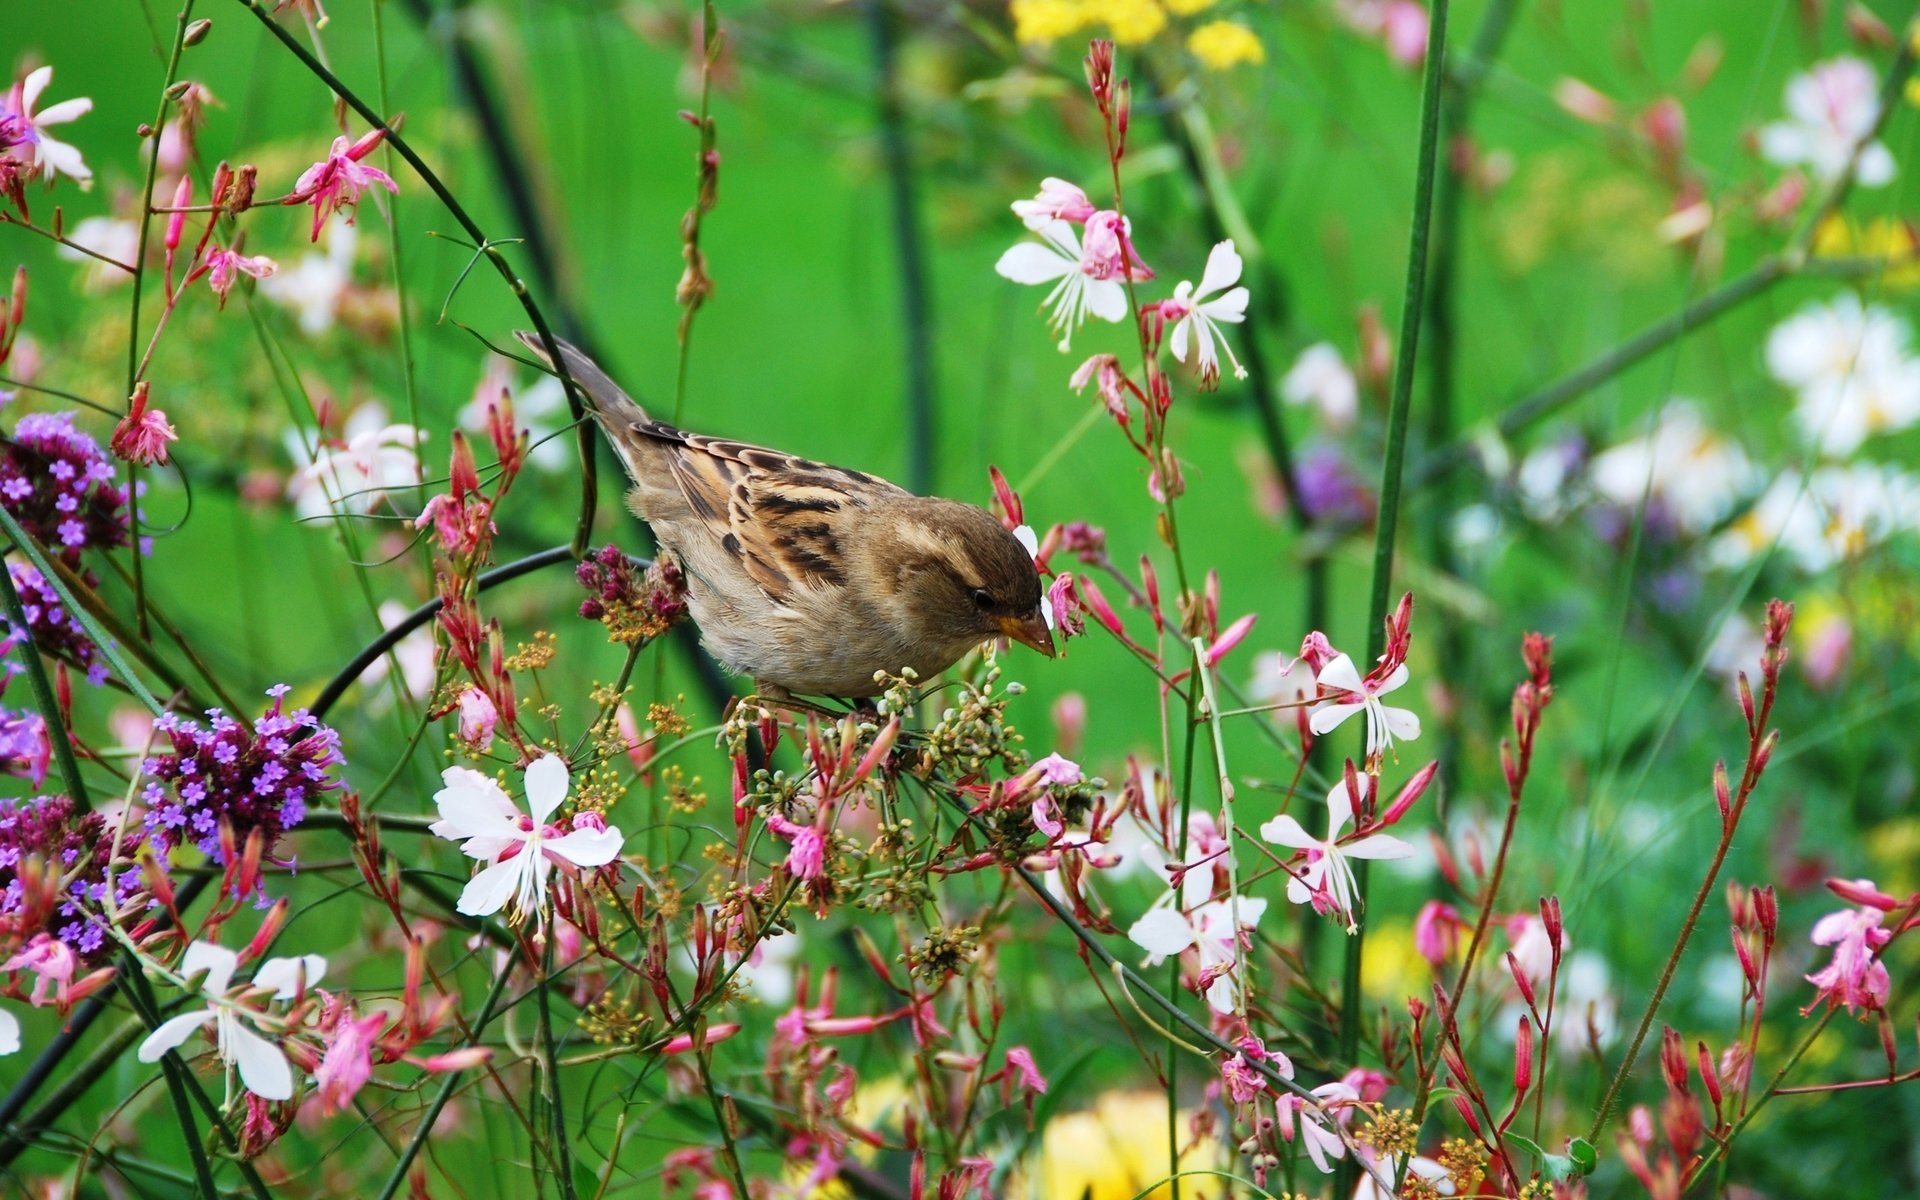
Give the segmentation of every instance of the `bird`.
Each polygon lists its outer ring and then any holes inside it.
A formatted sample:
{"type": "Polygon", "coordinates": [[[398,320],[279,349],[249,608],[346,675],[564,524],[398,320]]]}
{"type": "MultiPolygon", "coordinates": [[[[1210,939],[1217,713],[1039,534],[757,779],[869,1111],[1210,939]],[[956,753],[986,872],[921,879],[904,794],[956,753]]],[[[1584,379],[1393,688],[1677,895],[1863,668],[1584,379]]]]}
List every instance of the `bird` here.
{"type": "Polygon", "coordinates": [[[1052,658],[1055,652],[1038,565],[1028,547],[984,508],[951,499],[919,496],[875,475],[729,439],[692,433],[652,417],[577,347],[555,337],[560,363],[553,362],[542,336],[521,330],[514,336],[551,371],[571,375],[633,482],[626,501],[684,573],[689,609],[708,652],[731,672],[752,678],[758,697],[775,703],[806,695],[853,701],[874,696],[907,670],[928,681],[985,641],[1005,636],[1052,658]]]}

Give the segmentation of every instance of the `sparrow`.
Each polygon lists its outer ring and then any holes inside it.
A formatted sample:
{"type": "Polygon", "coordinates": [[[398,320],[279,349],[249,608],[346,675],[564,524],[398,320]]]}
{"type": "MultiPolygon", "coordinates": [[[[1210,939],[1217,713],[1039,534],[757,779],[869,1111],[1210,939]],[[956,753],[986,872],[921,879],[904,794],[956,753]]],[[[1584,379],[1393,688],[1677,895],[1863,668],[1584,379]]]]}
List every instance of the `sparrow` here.
{"type": "MultiPolygon", "coordinates": [[[[761,698],[778,701],[799,695],[863,699],[883,690],[875,676],[910,670],[929,680],[986,640],[1005,636],[1051,657],[1055,654],[1038,568],[1030,551],[989,512],[972,504],[915,494],[873,475],[750,444],[688,432],[653,418],[580,350],[555,338],[565,370],[588,399],[598,424],[621,459],[633,484],[626,500],[686,578],[688,605],[707,650],[728,670],[751,677],[761,698]]],[[[515,337],[557,374],[539,336],[522,330],[515,337]]]]}

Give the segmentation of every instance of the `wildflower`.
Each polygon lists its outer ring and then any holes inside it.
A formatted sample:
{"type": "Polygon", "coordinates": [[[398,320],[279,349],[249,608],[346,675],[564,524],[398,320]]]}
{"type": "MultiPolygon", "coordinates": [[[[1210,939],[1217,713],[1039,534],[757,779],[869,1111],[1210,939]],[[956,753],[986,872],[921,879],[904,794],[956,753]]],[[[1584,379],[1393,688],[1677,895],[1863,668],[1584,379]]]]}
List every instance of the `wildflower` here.
{"type": "Polygon", "coordinates": [[[255,279],[264,279],[273,275],[278,269],[278,263],[265,255],[245,256],[229,248],[213,247],[207,253],[205,262],[209,288],[218,296],[223,307],[232,288],[242,274],[255,279]]]}
{"type": "Polygon", "coordinates": [[[1011,205],[1012,210],[1030,229],[1037,229],[1051,219],[1083,224],[1093,216],[1096,210],[1083,190],[1076,185],[1054,177],[1043,179],[1040,191],[1034,199],[1013,201],[1011,205]]]}
{"type": "Polygon", "coordinates": [[[1710,560],[1720,566],[1739,567],[1777,546],[1804,570],[1817,573],[1859,557],[1894,534],[1920,526],[1920,482],[1893,466],[1861,462],[1820,468],[1806,476],[1782,475],[1712,543],[1710,560]]]}
{"type": "Polygon", "coordinates": [[[64,1008],[69,1002],[69,990],[77,963],[76,956],[66,944],[43,931],[35,934],[22,949],[0,964],[0,971],[28,970],[37,976],[29,1002],[37,1007],[46,1004],[48,989],[54,989],[58,1003],[64,1008]]]}
{"type": "Polygon", "coordinates": [[[803,825],[790,821],[776,812],[767,816],[767,824],[774,832],[788,839],[791,844],[785,863],[787,871],[797,879],[807,881],[820,878],[824,874],[825,854],[825,841],[817,826],[810,824],[803,825]]]}
{"type": "Polygon", "coordinates": [[[1417,952],[1436,969],[1444,965],[1459,948],[1461,933],[1467,928],[1454,906],[1438,901],[1429,900],[1418,912],[1414,926],[1414,943],[1417,952]]]}
{"type": "Polygon", "coordinates": [[[1820,182],[1831,183],[1839,179],[1858,154],[1853,180],[1863,187],[1879,187],[1893,180],[1897,170],[1892,154],[1880,141],[1866,141],[1880,120],[1879,83],[1871,66],[1858,58],[1840,57],[1820,63],[1789,80],[1784,99],[1788,119],[1762,127],[1759,138],[1762,157],[1780,166],[1804,166],[1820,182]]]}
{"type": "MultiPolygon", "coordinates": [[[[106,938],[100,911],[114,912],[138,903],[144,885],[139,870],[118,872],[110,895],[106,883],[107,866],[113,854],[112,828],[100,812],[76,813],[69,797],[55,795],[29,799],[0,799],[0,920],[26,934],[25,920],[41,915],[47,932],[77,957],[81,966],[92,968],[105,962],[118,948],[106,938]],[[45,863],[59,893],[53,898],[29,895],[27,884],[34,873],[24,870],[29,860],[45,863]]],[[[122,833],[117,854],[122,860],[137,855],[145,835],[138,829],[122,833]]]]}
{"type": "Polygon", "coordinates": [[[328,1034],[322,1056],[314,1074],[323,1111],[330,1114],[344,1110],[372,1075],[372,1055],[378,1035],[387,1022],[387,1014],[376,1012],[362,1016],[344,1015],[328,1034]]]}
{"type": "MultiPolygon", "coordinates": [[[[243,1086],[265,1100],[289,1100],[293,1094],[292,1069],[281,1049],[254,1029],[264,1027],[264,1014],[243,1006],[227,996],[239,955],[214,944],[195,940],[188,947],[179,970],[186,981],[203,975],[197,990],[209,1000],[204,1008],[174,1017],[155,1028],[141,1044],[136,1055],[141,1062],[152,1063],[185,1042],[193,1032],[213,1023],[218,1056],[229,1069],[237,1067],[243,1086]]],[[[247,990],[270,989],[274,1000],[293,1000],[322,976],[327,964],[320,955],[310,954],[295,958],[277,957],[262,962],[247,990]]]]}
{"type": "Polygon", "coordinates": [[[1186,363],[1189,338],[1196,342],[1196,360],[1203,389],[1216,386],[1220,373],[1214,338],[1218,337],[1237,378],[1244,379],[1247,373],[1231,352],[1218,328],[1218,322],[1242,323],[1250,293],[1244,286],[1235,286],[1242,273],[1242,261],[1230,239],[1216,244],[1210,252],[1197,293],[1190,281],[1182,281],[1176,288],[1172,299],[1159,303],[1161,317],[1173,324],[1169,345],[1175,359],[1186,363]]]}
{"type": "Polygon", "coordinates": [[[268,301],[296,312],[299,327],[309,336],[320,336],[332,328],[351,289],[353,264],[357,243],[357,231],[345,219],[336,219],[327,226],[325,253],[306,252],[288,270],[279,270],[262,280],[259,291],[268,301]]]}
{"type": "Polygon", "coordinates": [[[1189,949],[1198,949],[1200,982],[1210,1006],[1219,1013],[1234,1012],[1234,995],[1231,975],[1237,959],[1241,931],[1253,930],[1265,913],[1266,900],[1244,896],[1208,901],[1212,888],[1212,871],[1188,870],[1180,887],[1170,891],[1128,929],[1128,938],[1148,952],[1147,965],[1152,966],[1189,949]]]}
{"type": "Polygon", "coordinates": [[[1307,852],[1307,866],[1288,880],[1287,899],[1296,904],[1312,903],[1316,910],[1345,920],[1349,934],[1359,928],[1352,908],[1358,892],[1349,859],[1398,859],[1412,856],[1413,846],[1389,834],[1375,833],[1342,843],[1341,832],[1354,819],[1353,794],[1344,778],[1329,792],[1327,833],[1324,839],[1315,839],[1291,816],[1283,813],[1260,827],[1260,836],[1268,842],[1307,852]]]}
{"type": "Polygon", "coordinates": [[[110,448],[115,455],[125,461],[144,466],[167,463],[169,454],[167,443],[177,440],[177,434],[162,410],[148,408],[149,384],[143,380],[136,386],[128,412],[117,425],[110,441],[110,448]]]}
{"type": "Polygon", "coordinates": [[[486,692],[475,686],[469,685],[460,692],[456,704],[459,715],[458,736],[460,741],[477,752],[486,750],[493,742],[499,717],[497,708],[486,692]]]}
{"type": "Polygon", "coordinates": [[[1816,945],[1834,947],[1830,965],[1804,977],[1817,988],[1816,998],[1802,1010],[1803,1017],[1823,1001],[1831,1008],[1844,1005],[1850,1013],[1882,1011],[1890,994],[1890,973],[1877,956],[1878,949],[1892,939],[1892,932],[1881,927],[1885,913],[1877,907],[1867,905],[1829,914],[1815,924],[1809,938],[1816,945]]]}
{"type": "Polygon", "coordinates": [[[27,779],[36,789],[44,783],[51,762],[52,744],[44,720],[37,712],[0,710],[0,774],[27,779]]]}
{"type": "Polygon", "coordinates": [[[1317,736],[1324,736],[1357,713],[1365,712],[1367,724],[1366,755],[1370,761],[1392,748],[1395,738],[1405,741],[1417,739],[1421,733],[1418,716],[1409,710],[1385,706],[1379,698],[1403,686],[1410,676],[1405,663],[1399,663],[1382,678],[1376,680],[1370,675],[1363,681],[1349,655],[1339,654],[1318,671],[1317,682],[1325,698],[1310,712],[1310,729],[1317,736]]]}
{"type": "Polygon", "coordinates": [[[1303,350],[1281,382],[1281,395],[1288,403],[1311,405],[1331,429],[1342,430],[1350,426],[1358,414],[1358,381],[1340,353],[1330,342],[1319,342],[1303,350]]]}
{"type": "Polygon", "coordinates": [[[567,869],[603,866],[617,858],[623,841],[620,831],[592,812],[577,813],[570,827],[548,821],[570,792],[570,774],[565,759],[548,753],[536,759],[525,769],[524,782],[529,813],[522,813],[494,780],[470,768],[452,767],[443,772],[444,787],[434,798],[442,819],[430,826],[436,836],[462,842],[461,850],[469,857],[490,864],[469,882],[458,901],[458,911],[469,916],[485,916],[507,909],[509,921],[516,923],[530,915],[541,920],[546,902],[548,878],[557,863],[567,869]]]}
{"type": "Polygon", "coordinates": [[[7,145],[0,145],[0,154],[15,158],[28,164],[27,176],[45,178],[49,183],[62,174],[74,179],[84,188],[90,185],[92,174],[77,148],[53,138],[45,132],[46,127],[70,122],[92,110],[91,98],[75,98],[60,102],[36,112],[35,107],[51,81],[53,72],[52,66],[42,66],[28,73],[22,81],[15,83],[0,106],[0,129],[5,131],[7,145]]]}
{"type": "Polygon", "coordinates": [[[1648,523],[1694,536],[1713,528],[1755,475],[1751,463],[1738,445],[1708,427],[1693,404],[1675,399],[1667,404],[1657,423],[1645,435],[1621,443],[1596,455],[1589,466],[1589,480],[1597,493],[1622,508],[1637,508],[1644,497],[1649,507],[1648,523]]]}
{"type": "Polygon", "coordinates": [[[1238,21],[1216,20],[1198,26],[1188,36],[1188,48],[1195,58],[1212,70],[1223,71],[1239,65],[1264,63],[1266,57],[1263,45],[1252,31],[1238,21]]]}
{"type": "Polygon", "coordinates": [[[1864,305],[1853,293],[1843,293],[1827,306],[1814,301],[1771,331],[1766,348],[1767,365],[1776,379],[1798,391],[1795,421],[1824,455],[1846,456],[1871,435],[1904,429],[1920,419],[1920,361],[1908,353],[1910,329],[1905,320],[1881,305],[1864,305]]]}
{"type": "Polygon", "coordinates": [[[1053,284],[1041,307],[1051,309],[1047,323],[1060,337],[1060,350],[1068,351],[1071,335],[1091,315],[1113,323],[1125,319],[1129,308],[1125,287],[1103,259],[1084,249],[1072,226],[1063,220],[1046,220],[1029,228],[1041,238],[1041,242],[1024,241],[1008,249],[996,263],[995,272],[1011,281],[1027,285],[1053,284]]]}
{"type": "Polygon", "coordinates": [[[688,614],[684,579],[671,557],[662,556],[644,570],[615,545],[609,544],[580,563],[575,578],[590,593],[577,610],[582,618],[600,621],[609,631],[610,640],[623,644],[654,639],[688,614]]]}
{"type": "Polygon", "coordinates": [[[77,570],[83,549],[112,549],[127,545],[129,537],[128,490],[115,482],[116,471],[93,438],[73,427],[73,413],[35,413],[21,417],[0,453],[0,502],[29,534],[77,570]]]}
{"type": "Polygon", "coordinates": [[[285,684],[268,690],[273,703],[251,728],[218,709],[209,710],[206,726],[170,713],[154,720],[154,732],[170,743],[172,753],[147,758],[142,769],[153,781],[143,793],[147,808],[143,826],[162,853],[186,840],[219,863],[227,863],[220,828],[230,826],[235,844],[243,844],[257,829],[265,838],[265,853],[271,854],[279,837],[304,821],[310,799],[341,786],[333,771],[344,764],[337,734],[304,709],[284,713],[285,684]]]}
{"type": "Polygon", "coordinates": [[[1346,1151],[1345,1141],[1340,1132],[1341,1118],[1348,1107],[1359,1102],[1359,1093],[1346,1082],[1334,1081],[1310,1089],[1314,1102],[1293,1094],[1278,1097],[1275,1106],[1281,1134],[1285,1141],[1291,1142],[1297,1137],[1304,1143],[1314,1167],[1325,1175],[1333,1172],[1332,1161],[1344,1158],[1346,1151]],[[1330,1110],[1337,1111],[1340,1115],[1330,1115],[1330,1110]]]}
{"type": "Polygon", "coordinates": [[[387,423],[385,409],[375,402],[362,405],[346,423],[342,439],[332,440],[315,450],[311,463],[294,475],[286,492],[301,517],[311,519],[337,511],[370,513],[384,501],[391,490],[417,485],[422,477],[417,447],[425,438],[425,432],[405,423],[387,423]]]}
{"type": "Polygon", "coordinates": [[[397,196],[398,186],[386,173],[361,162],[384,138],[384,130],[377,129],[352,143],[343,135],[335,137],[326,158],[310,167],[298,179],[286,203],[311,203],[315,211],[310,240],[316,242],[328,215],[344,211],[348,225],[353,223],[353,212],[365,188],[381,186],[397,196]]]}

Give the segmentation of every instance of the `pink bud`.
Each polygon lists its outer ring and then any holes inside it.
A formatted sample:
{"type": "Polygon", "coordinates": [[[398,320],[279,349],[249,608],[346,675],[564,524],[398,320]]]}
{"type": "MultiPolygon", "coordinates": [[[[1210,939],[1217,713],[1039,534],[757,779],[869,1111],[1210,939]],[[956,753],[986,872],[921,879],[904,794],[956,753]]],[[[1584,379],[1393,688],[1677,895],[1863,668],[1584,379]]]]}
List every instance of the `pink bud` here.
{"type": "MultiPolygon", "coordinates": [[[[169,254],[178,249],[182,239],[185,216],[183,210],[170,213],[164,237],[164,245],[169,254]]],[[[192,190],[191,177],[182,177],[176,190],[172,206],[176,210],[183,209],[191,204],[192,190]]]]}
{"type": "Polygon", "coordinates": [[[1522,1014],[1517,1018],[1514,1071],[1514,1083],[1516,1097],[1528,1091],[1532,1081],[1534,1050],[1534,1025],[1530,1015],[1522,1014]]]}
{"type": "Polygon", "coordinates": [[[468,1069],[489,1061],[493,1052],[489,1047],[473,1046],[427,1057],[419,1063],[429,1073],[443,1073],[468,1069]]]}
{"type": "Polygon", "coordinates": [[[1705,1042],[1700,1040],[1697,1044],[1698,1069],[1709,1098],[1717,1110],[1722,1102],[1722,1084],[1705,1042]]]}
{"type": "Polygon", "coordinates": [[[1206,651],[1205,662],[1209,669],[1216,667],[1223,658],[1242,642],[1257,620],[1257,614],[1249,613],[1238,619],[1222,633],[1206,651]]]}
{"type": "Polygon", "coordinates": [[[1597,125],[1610,125],[1616,120],[1617,112],[1613,100],[1583,81],[1569,77],[1562,77],[1553,87],[1553,99],[1562,109],[1580,120],[1597,125]]]}
{"type": "Polygon", "coordinates": [[[1830,879],[1826,885],[1830,891],[1851,903],[1891,912],[1900,907],[1902,902],[1879,889],[1871,880],[1863,879],[1854,880],[1830,879]]]}
{"type": "Polygon", "coordinates": [[[1437,774],[1438,764],[1437,759],[1424,767],[1409,780],[1379,818],[1378,823],[1381,827],[1391,826],[1397,823],[1423,794],[1437,774]]]}

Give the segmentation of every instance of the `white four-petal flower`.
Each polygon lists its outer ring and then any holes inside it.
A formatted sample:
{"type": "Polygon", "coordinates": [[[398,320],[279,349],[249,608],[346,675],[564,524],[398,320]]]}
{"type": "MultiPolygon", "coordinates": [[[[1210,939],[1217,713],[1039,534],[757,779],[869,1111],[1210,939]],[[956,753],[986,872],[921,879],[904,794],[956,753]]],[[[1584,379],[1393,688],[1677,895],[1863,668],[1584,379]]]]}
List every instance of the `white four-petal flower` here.
{"type": "Polygon", "coordinates": [[[1371,759],[1391,749],[1395,738],[1405,741],[1416,739],[1421,731],[1418,716],[1409,710],[1385,706],[1378,697],[1404,686],[1410,674],[1403,662],[1379,682],[1369,683],[1363,680],[1349,655],[1340,654],[1326,663],[1319,672],[1317,682],[1337,697],[1316,705],[1310,712],[1310,727],[1315,736],[1324,736],[1356,713],[1365,711],[1367,722],[1366,756],[1371,759]]]}
{"type": "Polygon", "coordinates": [[[470,768],[450,767],[443,772],[444,787],[434,798],[442,819],[429,827],[436,836],[461,842],[463,854],[490,865],[475,875],[463,891],[456,909],[466,915],[485,916],[506,908],[512,921],[544,912],[548,878],[556,863],[589,868],[605,865],[618,857],[623,841],[619,828],[600,825],[596,820],[577,816],[571,829],[548,822],[570,791],[570,773],[564,758],[551,754],[535,759],[525,770],[525,790],[530,814],[521,812],[496,781],[470,768]]]}
{"type": "MultiPolygon", "coordinates": [[[[258,1024],[263,1015],[226,998],[239,959],[235,952],[211,943],[196,941],[190,944],[181,963],[181,975],[189,981],[200,975],[199,991],[209,999],[205,1007],[171,1018],[152,1030],[136,1052],[140,1062],[153,1063],[186,1041],[192,1033],[210,1023],[214,1024],[218,1055],[229,1068],[236,1068],[246,1089],[267,1100],[289,1100],[294,1093],[291,1066],[278,1045],[248,1026],[258,1024]]],[[[267,959],[256,971],[249,989],[271,989],[273,1000],[292,1000],[322,977],[327,961],[317,954],[267,959]]]]}
{"type": "Polygon", "coordinates": [[[1236,285],[1244,266],[1231,240],[1221,242],[1212,247],[1197,291],[1189,280],[1180,282],[1171,300],[1162,303],[1162,312],[1170,315],[1174,322],[1169,345],[1175,360],[1186,363],[1189,339],[1193,339],[1203,387],[1209,387],[1217,382],[1220,371],[1215,339],[1232,364],[1236,378],[1244,379],[1248,374],[1233,355],[1218,327],[1218,323],[1242,323],[1249,298],[1248,288],[1236,285]]]}
{"type": "Polygon", "coordinates": [[[1149,967],[1192,948],[1197,948],[1201,976],[1213,975],[1205,993],[1210,1006],[1219,1013],[1234,1012],[1232,974],[1238,951],[1235,916],[1239,930],[1253,930],[1263,916],[1268,902],[1262,898],[1244,897],[1210,900],[1215,872],[1205,865],[1186,872],[1179,890],[1170,890],[1127,930],[1129,938],[1147,952],[1149,967]]]}
{"type": "Polygon", "coordinates": [[[52,66],[42,66],[29,73],[12,95],[17,101],[16,115],[24,125],[27,147],[27,158],[34,173],[50,181],[59,174],[64,174],[80,182],[83,189],[90,184],[92,174],[77,148],[48,136],[44,127],[70,122],[92,110],[92,100],[87,98],[74,98],[51,105],[36,113],[35,106],[52,80],[52,66]]]}
{"type": "Polygon", "coordinates": [[[1314,838],[1290,815],[1282,814],[1261,826],[1260,835],[1268,842],[1307,852],[1309,862],[1303,870],[1288,881],[1287,896],[1295,904],[1306,904],[1321,896],[1332,913],[1346,919],[1349,934],[1358,928],[1352,909],[1358,891],[1349,858],[1394,859],[1411,857],[1414,847],[1396,837],[1381,832],[1341,844],[1340,835],[1354,817],[1353,799],[1345,779],[1340,780],[1328,796],[1328,825],[1325,839],[1314,838]]]}
{"type": "Polygon", "coordinates": [[[1014,282],[1029,285],[1053,284],[1041,307],[1050,309],[1049,324],[1060,336],[1060,350],[1068,350],[1072,332],[1084,323],[1088,313],[1110,322],[1119,322],[1127,316],[1128,304],[1125,288],[1118,271],[1105,278],[1095,276],[1084,259],[1081,243],[1072,225],[1063,220],[1047,219],[1027,223],[1042,242],[1023,241],[1005,251],[995,265],[996,273],[1014,282]]]}

